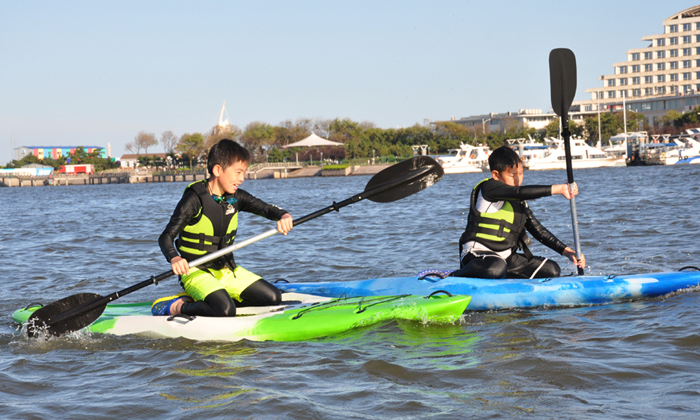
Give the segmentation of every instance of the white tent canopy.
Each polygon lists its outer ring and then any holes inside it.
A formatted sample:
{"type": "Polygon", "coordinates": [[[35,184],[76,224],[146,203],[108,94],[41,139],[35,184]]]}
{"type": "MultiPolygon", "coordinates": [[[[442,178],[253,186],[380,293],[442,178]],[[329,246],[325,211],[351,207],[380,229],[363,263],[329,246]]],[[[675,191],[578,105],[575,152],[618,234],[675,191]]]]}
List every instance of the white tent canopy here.
{"type": "Polygon", "coordinates": [[[300,147],[326,146],[343,146],[344,144],[339,142],[335,142],[328,140],[324,139],[320,137],[314,133],[313,133],[305,139],[283,146],[283,148],[300,147]]]}

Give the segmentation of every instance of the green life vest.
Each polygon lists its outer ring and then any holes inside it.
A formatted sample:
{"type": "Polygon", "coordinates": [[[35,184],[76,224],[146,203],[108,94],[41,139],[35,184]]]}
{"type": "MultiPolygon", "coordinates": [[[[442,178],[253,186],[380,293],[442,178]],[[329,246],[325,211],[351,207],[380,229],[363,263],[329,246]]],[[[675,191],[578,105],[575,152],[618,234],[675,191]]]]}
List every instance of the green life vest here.
{"type": "Polygon", "coordinates": [[[492,213],[479,212],[476,205],[480,189],[483,183],[490,179],[484,179],[476,185],[472,192],[470,202],[470,209],[466,228],[460,239],[460,254],[464,244],[471,241],[476,241],[494,251],[500,252],[509,249],[515,250],[523,242],[525,218],[523,208],[524,204],[520,201],[505,201],[503,206],[499,211],[492,213]]]}
{"type": "MultiPolygon", "coordinates": [[[[237,230],[238,220],[238,203],[229,204],[226,200],[221,203],[216,202],[207,189],[207,180],[202,180],[189,184],[185,191],[191,190],[197,194],[201,204],[200,212],[183,229],[176,242],[177,249],[181,256],[189,262],[202,256],[233,244],[237,230]]],[[[225,256],[203,265],[204,268],[208,267],[219,269],[227,264],[233,270],[236,266],[231,253],[225,256]]]]}

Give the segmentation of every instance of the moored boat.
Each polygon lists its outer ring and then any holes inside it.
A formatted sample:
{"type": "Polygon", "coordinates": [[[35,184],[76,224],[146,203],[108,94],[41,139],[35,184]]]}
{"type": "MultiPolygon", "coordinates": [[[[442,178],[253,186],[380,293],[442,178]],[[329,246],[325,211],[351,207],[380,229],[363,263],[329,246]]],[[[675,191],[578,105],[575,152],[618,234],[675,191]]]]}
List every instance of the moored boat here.
{"type": "MultiPolygon", "coordinates": [[[[606,167],[618,166],[619,159],[607,156],[601,149],[593,147],[589,145],[579,138],[571,138],[571,147],[572,165],[574,169],[606,167]]],[[[546,138],[545,141],[549,148],[540,156],[527,158],[526,165],[530,170],[545,170],[566,169],[566,154],[563,140],[550,138],[546,138]]]]}
{"type": "Polygon", "coordinates": [[[448,174],[467,173],[482,172],[484,166],[488,166],[488,157],[491,152],[490,147],[482,145],[474,146],[468,144],[460,143],[460,148],[449,150],[455,154],[444,157],[438,157],[437,160],[443,168],[444,173],[448,174]]]}

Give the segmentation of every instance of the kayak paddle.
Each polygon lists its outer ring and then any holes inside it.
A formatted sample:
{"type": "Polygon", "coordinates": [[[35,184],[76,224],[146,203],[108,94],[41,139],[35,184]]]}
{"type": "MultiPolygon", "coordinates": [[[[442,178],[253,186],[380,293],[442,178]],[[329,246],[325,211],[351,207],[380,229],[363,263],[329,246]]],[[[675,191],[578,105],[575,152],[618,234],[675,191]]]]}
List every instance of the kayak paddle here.
{"type": "MultiPolygon", "coordinates": [[[[577,80],[576,61],[574,53],[570,49],[560,48],[551,51],[549,57],[550,74],[551,96],[552,107],[556,114],[561,117],[562,125],[562,135],[564,139],[567,174],[568,184],[574,183],[570,142],[571,133],[569,130],[568,113],[575,95],[577,80]]],[[[570,203],[576,256],[579,261],[581,256],[575,197],[571,197],[570,203]]],[[[583,276],[584,272],[582,267],[577,267],[578,274],[583,276]]]]}
{"type": "MultiPolygon", "coordinates": [[[[335,202],[331,205],[293,221],[295,226],[365,199],[382,203],[395,201],[411,195],[431,186],[442,178],[444,173],[438,162],[428,156],[419,156],[386,168],[371,178],[364,191],[338,203],[335,202]]],[[[92,323],[103,313],[107,304],[125,295],[165,279],[175,274],[170,270],[107,296],[91,293],[82,293],[70,296],[42,307],[35,312],[27,321],[27,329],[29,337],[34,337],[44,332],[48,335],[57,336],[84,328],[92,323]]],[[[275,228],[263,233],[204,256],[189,263],[189,267],[195,267],[220,257],[277,233],[275,228]]]]}

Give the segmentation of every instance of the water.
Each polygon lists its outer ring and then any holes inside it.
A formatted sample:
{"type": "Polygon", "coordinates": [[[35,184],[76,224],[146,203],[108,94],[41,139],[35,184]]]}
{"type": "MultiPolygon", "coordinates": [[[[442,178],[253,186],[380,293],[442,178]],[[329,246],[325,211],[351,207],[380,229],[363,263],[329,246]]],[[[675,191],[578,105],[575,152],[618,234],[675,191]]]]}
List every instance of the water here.
{"type": "MultiPolygon", "coordinates": [[[[700,413],[700,293],[690,292],[639,302],[564,309],[468,313],[455,325],[425,325],[397,321],[327,339],[296,343],[213,343],[79,334],[45,342],[28,339],[14,327],[9,314],[32,301],[47,303],[78,292],[111,293],[169,269],[156,242],[183,190],[184,183],[159,184],[84,186],[0,189],[0,207],[4,214],[0,238],[5,285],[0,292],[0,417],[7,418],[324,418],[679,418],[696,419],[700,413]]],[[[291,281],[336,280],[411,275],[427,268],[457,268],[457,240],[465,224],[469,191],[484,174],[449,175],[430,189],[395,203],[361,202],[295,228],[287,238],[279,234],[236,252],[237,262],[269,279],[285,278],[291,281]]],[[[587,274],[646,273],[700,265],[698,210],[700,165],[680,167],[617,168],[576,171],[581,192],[577,200],[582,249],[588,261],[587,274]]],[[[363,191],[369,177],[245,181],[243,188],[299,217],[363,191]]],[[[558,195],[530,203],[541,222],[565,242],[573,244],[569,203],[558,195]]],[[[173,279],[124,296],[119,302],[147,301],[179,290],[173,279]]],[[[273,223],[252,215],[243,215],[238,237],[248,238],[273,227],[273,223]]],[[[566,180],[565,171],[526,172],[525,183],[560,183],[566,180]]],[[[567,273],[575,270],[566,260],[538,244],[532,252],[556,259],[567,273]]]]}

